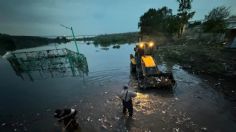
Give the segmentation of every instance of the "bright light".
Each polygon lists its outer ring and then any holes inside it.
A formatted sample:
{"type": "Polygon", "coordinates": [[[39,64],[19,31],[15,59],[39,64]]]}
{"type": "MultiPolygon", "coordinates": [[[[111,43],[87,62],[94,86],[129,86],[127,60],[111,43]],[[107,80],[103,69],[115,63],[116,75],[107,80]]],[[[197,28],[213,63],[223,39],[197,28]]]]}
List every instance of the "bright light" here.
{"type": "Polygon", "coordinates": [[[140,43],[139,46],[140,48],[144,48],[144,43],[140,43]]]}
{"type": "Polygon", "coordinates": [[[155,46],[154,45],[154,42],[149,42],[148,46],[151,47],[155,46]]]}

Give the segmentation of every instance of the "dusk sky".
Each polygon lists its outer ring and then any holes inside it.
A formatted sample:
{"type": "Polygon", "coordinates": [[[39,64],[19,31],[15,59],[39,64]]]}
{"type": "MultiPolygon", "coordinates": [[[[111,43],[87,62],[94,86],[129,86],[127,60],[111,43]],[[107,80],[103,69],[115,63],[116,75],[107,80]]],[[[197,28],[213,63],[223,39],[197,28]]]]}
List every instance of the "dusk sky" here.
{"type": "MultiPolygon", "coordinates": [[[[43,36],[66,35],[70,35],[70,31],[60,26],[60,24],[71,26],[74,28],[76,35],[91,35],[111,33],[130,32],[134,31],[138,31],[138,26],[139,17],[150,8],[161,8],[162,6],[166,6],[172,9],[174,14],[176,13],[178,7],[178,3],[174,0],[105,0],[0,0],[0,33],[4,33],[14,35],[38,35],[43,36]]],[[[193,0],[192,10],[197,11],[193,19],[195,20],[204,19],[204,16],[213,8],[218,6],[223,5],[230,7],[232,15],[236,15],[236,0],[193,0]]]]}

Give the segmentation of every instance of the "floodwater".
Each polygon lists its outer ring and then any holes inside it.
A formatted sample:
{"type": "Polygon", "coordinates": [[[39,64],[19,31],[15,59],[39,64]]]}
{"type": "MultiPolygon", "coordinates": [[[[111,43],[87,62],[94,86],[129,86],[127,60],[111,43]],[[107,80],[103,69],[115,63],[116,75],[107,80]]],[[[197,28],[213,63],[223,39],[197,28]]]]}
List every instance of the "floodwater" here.
{"type": "MultiPolygon", "coordinates": [[[[191,74],[181,69],[177,64],[171,68],[178,85],[172,90],[160,90],[156,89],[138,90],[136,80],[130,75],[129,64],[129,54],[133,52],[134,45],[124,44],[118,49],[114,49],[110,46],[108,50],[82,43],[79,46],[80,53],[84,54],[87,60],[89,71],[88,76],[81,77],[79,76],[67,76],[58,78],[54,76],[46,79],[39,79],[31,80],[20,77],[13,69],[8,61],[1,58],[0,61],[0,132],[20,131],[41,132],[54,132],[62,131],[62,127],[53,117],[54,110],[58,108],[75,108],[78,112],[78,119],[80,126],[80,131],[138,131],[189,132],[198,132],[202,131],[217,132],[232,132],[236,131],[236,123],[230,112],[230,103],[225,99],[221,93],[214,90],[209,84],[207,80],[200,78],[196,75],[191,74]],[[132,90],[137,92],[137,97],[133,100],[134,106],[134,115],[132,119],[122,115],[122,107],[121,102],[117,95],[119,94],[124,84],[129,84],[132,90]]],[[[26,50],[35,50],[61,48],[67,48],[75,52],[75,45],[72,43],[59,45],[54,44],[26,50]]],[[[161,65],[160,69],[165,69],[166,65],[161,65]]]]}

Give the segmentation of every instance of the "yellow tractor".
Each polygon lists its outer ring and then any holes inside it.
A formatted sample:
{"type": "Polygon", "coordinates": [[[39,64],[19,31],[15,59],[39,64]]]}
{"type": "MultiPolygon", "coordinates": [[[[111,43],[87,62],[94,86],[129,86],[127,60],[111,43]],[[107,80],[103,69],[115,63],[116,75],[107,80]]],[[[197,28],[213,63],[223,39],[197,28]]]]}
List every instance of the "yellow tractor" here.
{"type": "Polygon", "coordinates": [[[155,48],[155,44],[152,42],[141,42],[134,48],[135,54],[135,55],[130,54],[130,70],[133,75],[135,75],[138,81],[138,86],[141,88],[150,88],[148,87],[157,88],[171,88],[175,85],[175,81],[172,73],[167,73],[161,72],[158,68],[158,66],[153,56],[153,55],[155,48]]]}

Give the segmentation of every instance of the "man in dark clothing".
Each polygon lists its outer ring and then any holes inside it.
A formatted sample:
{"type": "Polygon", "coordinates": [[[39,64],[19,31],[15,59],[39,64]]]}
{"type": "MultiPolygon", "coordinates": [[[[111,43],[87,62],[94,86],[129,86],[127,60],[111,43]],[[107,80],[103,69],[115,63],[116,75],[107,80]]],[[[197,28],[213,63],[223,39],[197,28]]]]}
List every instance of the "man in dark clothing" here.
{"type": "Polygon", "coordinates": [[[133,113],[133,109],[132,98],[137,96],[138,95],[134,92],[128,90],[128,86],[124,86],[122,91],[121,92],[120,98],[122,99],[123,109],[123,114],[125,115],[128,108],[129,116],[132,117],[133,113]]]}
{"type": "Polygon", "coordinates": [[[77,123],[75,118],[77,113],[78,112],[74,109],[66,109],[60,110],[62,109],[57,109],[56,111],[55,109],[54,116],[56,119],[57,117],[59,122],[63,121],[65,128],[66,129],[70,130],[77,129],[78,127],[78,123],[77,123]]]}

